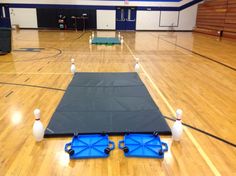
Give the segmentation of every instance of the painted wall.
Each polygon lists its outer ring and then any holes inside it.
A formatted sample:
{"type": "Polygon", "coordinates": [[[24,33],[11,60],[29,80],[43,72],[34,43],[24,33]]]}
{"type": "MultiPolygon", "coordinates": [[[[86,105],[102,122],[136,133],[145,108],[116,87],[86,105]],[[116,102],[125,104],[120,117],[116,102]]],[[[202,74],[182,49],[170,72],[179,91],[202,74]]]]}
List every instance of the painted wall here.
{"type": "Polygon", "coordinates": [[[160,17],[159,26],[162,27],[171,27],[178,26],[179,17],[179,13],[181,12],[177,11],[160,11],[160,17]]]}
{"type": "Polygon", "coordinates": [[[197,8],[197,4],[193,6],[192,6],[181,11],[145,11],[141,10],[137,11],[137,15],[136,30],[192,30],[195,26],[196,22],[197,8]]]}
{"type": "Polygon", "coordinates": [[[138,10],[137,13],[136,26],[136,30],[157,30],[159,26],[160,11],[146,11],[138,10]]]}
{"type": "Polygon", "coordinates": [[[111,30],[115,30],[116,26],[115,28],[116,20],[116,11],[114,10],[97,10],[97,29],[111,30]]]}
{"type": "Polygon", "coordinates": [[[176,28],[174,29],[183,30],[193,30],[193,28],[194,28],[196,24],[197,12],[198,5],[193,5],[195,6],[192,6],[188,8],[181,11],[180,10],[179,22],[179,26],[176,28]]]}
{"type": "Polygon", "coordinates": [[[37,19],[37,15],[36,8],[10,8],[10,15],[11,25],[19,25],[20,28],[38,28],[37,19]]]}

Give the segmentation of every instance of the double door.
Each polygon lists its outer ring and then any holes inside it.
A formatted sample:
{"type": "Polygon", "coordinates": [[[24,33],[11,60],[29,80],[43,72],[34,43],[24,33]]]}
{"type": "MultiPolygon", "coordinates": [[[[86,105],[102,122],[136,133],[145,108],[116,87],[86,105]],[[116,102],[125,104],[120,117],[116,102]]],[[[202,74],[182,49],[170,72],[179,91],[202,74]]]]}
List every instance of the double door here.
{"type": "Polygon", "coordinates": [[[116,12],[116,30],[135,30],[136,22],[136,8],[134,7],[117,7],[116,12]]]}

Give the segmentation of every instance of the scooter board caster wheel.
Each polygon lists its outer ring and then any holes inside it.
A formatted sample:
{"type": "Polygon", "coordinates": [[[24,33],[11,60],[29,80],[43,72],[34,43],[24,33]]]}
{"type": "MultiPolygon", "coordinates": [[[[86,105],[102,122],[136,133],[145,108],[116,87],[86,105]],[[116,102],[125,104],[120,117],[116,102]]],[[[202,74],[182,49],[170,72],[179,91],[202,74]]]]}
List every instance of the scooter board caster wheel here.
{"type": "Polygon", "coordinates": [[[159,152],[159,155],[163,155],[164,153],[161,149],[159,152]]]}
{"type": "Polygon", "coordinates": [[[110,148],[106,148],[105,150],[104,148],[104,152],[107,154],[109,154],[111,150],[110,148]]]}
{"type": "Polygon", "coordinates": [[[128,153],[129,152],[129,148],[128,147],[124,147],[123,149],[124,153],[128,153]]]}
{"type": "Polygon", "coordinates": [[[158,137],[159,135],[160,134],[156,131],[154,131],[153,134],[153,136],[158,137]]]}
{"type": "Polygon", "coordinates": [[[74,154],[74,150],[73,149],[69,149],[69,151],[68,152],[70,156],[74,154]]]}
{"type": "Polygon", "coordinates": [[[77,132],[75,132],[74,135],[76,137],[80,134],[77,132]]]}
{"type": "Polygon", "coordinates": [[[102,131],[101,135],[104,136],[106,136],[107,132],[106,134],[106,131],[102,131]]]}

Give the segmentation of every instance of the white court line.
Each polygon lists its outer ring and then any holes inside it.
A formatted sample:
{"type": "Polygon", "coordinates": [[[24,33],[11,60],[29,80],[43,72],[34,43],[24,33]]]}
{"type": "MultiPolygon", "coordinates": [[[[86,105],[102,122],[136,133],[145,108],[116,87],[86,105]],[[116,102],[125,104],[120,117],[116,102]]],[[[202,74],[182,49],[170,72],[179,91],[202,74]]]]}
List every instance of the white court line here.
{"type": "MultiPolygon", "coordinates": [[[[207,164],[210,168],[213,173],[217,176],[221,176],[220,172],[219,172],[215,166],[204,151],[200,145],[189,130],[185,127],[183,127],[184,130],[187,135],[194,145],[195,147],[198,151],[207,164]]],[[[166,98],[155,83],[154,82],[149,75],[145,70],[141,64],[139,62],[140,67],[147,77],[148,79],[151,83],[154,88],[160,96],[167,106],[168,108],[175,117],[175,111],[173,107],[170,104],[166,98]]],[[[127,47],[131,54],[134,58],[136,61],[136,58],[132,51],[126,42],[123,43],[127,46],[127,47]]]]}

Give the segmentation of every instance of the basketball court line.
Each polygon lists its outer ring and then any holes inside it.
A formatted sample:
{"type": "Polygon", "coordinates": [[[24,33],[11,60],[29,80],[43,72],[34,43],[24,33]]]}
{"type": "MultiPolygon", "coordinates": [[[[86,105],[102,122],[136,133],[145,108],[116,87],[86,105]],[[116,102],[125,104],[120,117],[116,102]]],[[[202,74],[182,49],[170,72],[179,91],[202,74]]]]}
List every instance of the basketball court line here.
{"type": "Polygon", "coordinates": [[[25,84],[14,83],[4,82],[0,82],[0,86],[1,84],[4,85],[8,85],[19,86],[28,87],[35,88],[39,88],[51,90],[61,91],[65,92],[66,90],[65,89],[57,88],[50,87],[44,86],[35,85],[25,84]]]}
{"type": "MultiPolygon", "coordinates": [[[[211,137],[222,142],[227,144],[233,147],[236,147],[236,144],[233,143],[217,136],[208,132],[198,128],[190,125],[183,122],[182,121],[182,125],[192,129],[206,135],[211,137]]],[[[173,121],[176,121],[175,117],[170,117],[164,116],[165,119],[173,121]]]]}
{"type": "MultiPolygon", "coordinates": [[[[214,174],[214,175],[218,176],[222,175],[220,173],[210,159],[204,151],[201,146],[197,141],[192,134],[188,129],[189,128],[183,127],[184,130],[188,137],[194,145],[197,150],[205,161],[211,170],[214,174]]],[[[173,107],[170,104],[158,87],[154,82],[152,79],[141,64],[139,62],[140,67],[145,75],[146,75],[148,79],[154,88],[166,105],[170,111],[173,115],[174,117],[175,115],[175,111],[173,107]]],[[[132,51],[126,42],[124,40],[124,43],[128,49],[135,60],[136,60],[136,58],[132,51]]]]}

